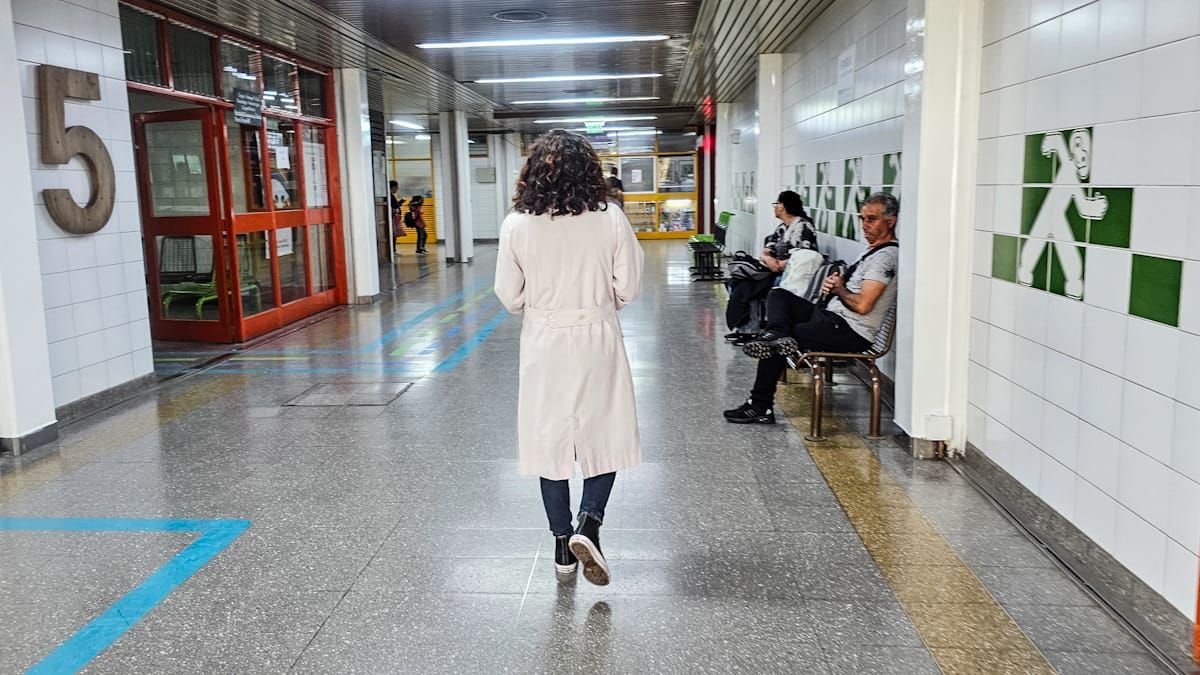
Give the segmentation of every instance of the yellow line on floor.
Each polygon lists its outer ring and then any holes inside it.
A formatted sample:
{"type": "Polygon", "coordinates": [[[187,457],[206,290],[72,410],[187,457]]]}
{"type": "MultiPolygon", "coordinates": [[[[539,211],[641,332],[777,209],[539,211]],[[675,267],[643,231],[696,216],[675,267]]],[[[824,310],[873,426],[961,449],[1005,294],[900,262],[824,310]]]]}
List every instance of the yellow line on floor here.
{"type": "Polygon", "coordinates": [[[231,375],[176,383],[173,387],[187,388],[164,399],[135,403],[135,408],[114,415],[99,422],[84,421],[64,433],[56,453],[31,463],[15,472],[0,476],[0,503],[4,502],[103,458],[214,401],[224,398],[245,387],[251,380],[249,376],[231,375]]]}
{"type": "MultiPolygon", "coordinates": [[[[949,675],[972,673],[1051,674],[1055,672],[1043,655],[910,498],[902,486],[893,479],[861,437],[833,414],[826,419],[828,441],[805,444],[868,550],[941,669],[949,675]]],[[[804,378],[794,384],[780,386],[777,404],[797,428],[807,428],[811,397],[811,380],[804,378]]]]}

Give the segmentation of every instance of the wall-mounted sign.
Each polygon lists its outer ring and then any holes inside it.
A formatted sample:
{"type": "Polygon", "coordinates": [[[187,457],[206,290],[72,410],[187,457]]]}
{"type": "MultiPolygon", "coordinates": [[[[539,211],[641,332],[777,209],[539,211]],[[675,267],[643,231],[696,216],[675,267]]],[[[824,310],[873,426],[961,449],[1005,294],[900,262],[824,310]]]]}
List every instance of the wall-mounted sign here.
{"type": "Polygon", "coordinates": [[[844,105],[854,100],[856,61],[856,46],[850,46],[840,54],[837,61],[837,92],[836,101],[838,106],[844,105]]]}
{"type": "Polygon", "coordinates": [[[79,206],[66,188],[49,188],[42,191],[45,205],[51,217],[62,229],[73,234],[92,234],[103,228],[111,216],[115,202],[115,172],[111,157],[102,140],[95,132],[84,126],[65,127],[65,99],[101,100],[98,74],[53,66],[41,65],[38,69],[39,118],[41,134],[41,161],[46,164],[67,164],[76,154],[83,158],[90,176],[91,192],[86,206],[79,206]]]}
{"type": "Polygon", "coordinates": [[[233,92],[234,102],[234,117],[237,124],[259,127],[263,125],[262,114],[262,95],[254,90],[239,88],[235,88],[233,92]]]}

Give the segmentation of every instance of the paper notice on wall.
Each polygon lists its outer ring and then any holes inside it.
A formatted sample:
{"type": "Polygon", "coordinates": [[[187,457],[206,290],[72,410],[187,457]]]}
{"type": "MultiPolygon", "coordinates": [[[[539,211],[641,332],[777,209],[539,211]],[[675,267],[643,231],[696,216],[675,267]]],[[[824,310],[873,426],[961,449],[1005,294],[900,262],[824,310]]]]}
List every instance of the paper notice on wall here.
{"type": "Polygon", "coordinates": [[[837,61],[837,105],[841,106],[851,102],[854,98],[856,59],[856,48],[852,45],[840,54],[837,61]]]}
{"type": "Polygon", "coordinates": [[[279,257],[284,257],[292,254],[294,249],[293,242],[293,232],[291,228],[281,229],[275,231],[276,239],[276,252],[279,257]]]}
{"type": "Polygon", "coordinates": [[[630,179],[631,183],[637,184],[642,182],[642,170],[638,169],[631,169],[631,174],[630,179]]]}
{"type": "Polygon", "coordinates": [[[282,145],[275,148],[276,164],[276,168],[281,169],[290,169],[290,156],[289,147],[285,145],[282,145]]]}

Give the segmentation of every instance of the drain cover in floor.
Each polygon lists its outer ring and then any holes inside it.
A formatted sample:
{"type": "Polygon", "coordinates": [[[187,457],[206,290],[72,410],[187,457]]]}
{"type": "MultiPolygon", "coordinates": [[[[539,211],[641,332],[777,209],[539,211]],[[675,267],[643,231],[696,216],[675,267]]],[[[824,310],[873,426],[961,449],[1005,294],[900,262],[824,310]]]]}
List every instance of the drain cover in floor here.
{"type": "Polygon", "coordinates": [[[384,383],[337,383],[317,384],[299,396],[287,402],[284,406],[387,406],[413,385],[409,382],[386,382],[384,383]]]}

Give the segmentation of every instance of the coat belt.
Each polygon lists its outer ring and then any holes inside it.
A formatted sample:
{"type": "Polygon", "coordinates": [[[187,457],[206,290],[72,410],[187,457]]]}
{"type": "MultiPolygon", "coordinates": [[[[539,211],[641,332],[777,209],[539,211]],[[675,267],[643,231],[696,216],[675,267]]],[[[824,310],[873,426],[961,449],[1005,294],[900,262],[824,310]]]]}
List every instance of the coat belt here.
{"type": "Polygon", "coordinates": [[[616,310],[614,306],[593,308],[546,310],[526,307],[524,311],[525,319],[558,328],[602,323],[616,316],[616,310]]]}

